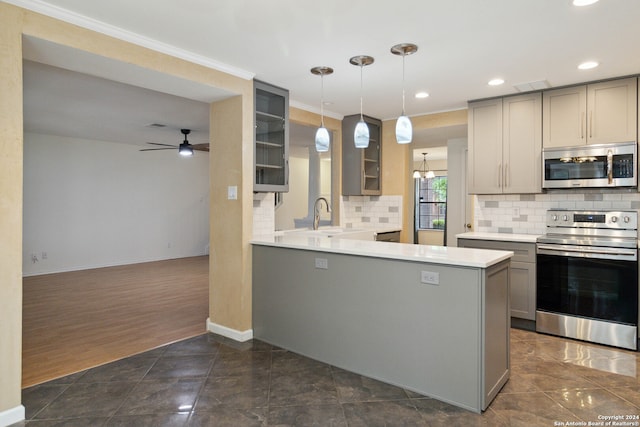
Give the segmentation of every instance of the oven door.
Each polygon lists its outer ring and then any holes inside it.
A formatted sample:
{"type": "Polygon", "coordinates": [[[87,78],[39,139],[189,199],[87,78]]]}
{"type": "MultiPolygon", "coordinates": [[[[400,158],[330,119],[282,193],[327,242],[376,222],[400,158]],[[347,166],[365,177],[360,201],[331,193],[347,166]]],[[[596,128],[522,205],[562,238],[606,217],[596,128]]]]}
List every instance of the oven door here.
{"type": "Polygon", "coordinates": [[[636,350],[638,345],[638,272],[637,249],[583,247],[537,243],[537,292],[536,331],[588,341],[636,350]]]}

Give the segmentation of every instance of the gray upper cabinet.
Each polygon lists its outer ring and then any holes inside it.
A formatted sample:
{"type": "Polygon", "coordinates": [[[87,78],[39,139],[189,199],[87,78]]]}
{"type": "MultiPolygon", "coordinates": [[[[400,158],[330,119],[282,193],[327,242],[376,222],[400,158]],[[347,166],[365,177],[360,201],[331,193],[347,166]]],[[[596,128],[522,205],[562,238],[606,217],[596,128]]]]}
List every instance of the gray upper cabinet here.
{"type": "Polygon", "coordinates": [[[629,78],[545,91],[543,97],[543,147],[558,147],[619,142],[637,141],[637,77],[629,78]]]}
{"type": "Polygon", "coordinates": [[[474,102],[469,103],[468,117],[469,147],[468,184],[470,194],[532,193],[541,193],[542,110],[540,93],[529,94],[474,102]]]}
{"type": "Polygon", "coordinates": [[[360,118],[360,114],[343,117],[342,126],[342,195],[381,195],[381,121],[364,115],[364,120],[369,127],[370,139],[368,148],[356,148],[354,144],[354,129],[360,118]]]}
{"type": "Polygon", "coordinates": [[[287,90],[254,80],[254,106],[255,110],[254,135],[254,192],[287,192],[289,169],[288,159],[289,143],[289,94],[287,90]]]}

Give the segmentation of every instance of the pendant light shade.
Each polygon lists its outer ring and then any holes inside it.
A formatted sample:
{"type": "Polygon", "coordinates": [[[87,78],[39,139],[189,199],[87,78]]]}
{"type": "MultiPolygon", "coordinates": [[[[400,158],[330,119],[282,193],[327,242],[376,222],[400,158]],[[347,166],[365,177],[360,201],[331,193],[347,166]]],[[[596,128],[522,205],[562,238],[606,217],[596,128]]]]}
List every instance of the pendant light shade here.
{"type": "Polygon", "coordinates": [[[398,144],[404,144],[411,143],[412,139],[412,124],[410,120],[407,116],[403,115],[398,118],[396,124],[396,138],[398,144]]]}
{"type": "Polygon", "coordinates": [[[351,57],[349,61],[352,65],[360,66],[360,120],[357,124],[354,131],[354,144],[356,148],[367,148],[369,144],[369,138],[370,138],[368,126],[364,120],[363,115],[363,100],[362,91],[363,83],[362,74],[363,67],[371,64],[375,61],[373,57],[365,55],[351,57]]]}
{"type": "Polygon", "coordinates": [[[323,112],[324,102],[323,96],[324,96],[323,80],[324,76],[332,74],[334,70],[330,67],[323,66],[319,66],[311,69],[311,73],[315,75],[320,75],[321,79],[321,126],[317,130],[315,136],[315,146],[317,152],[328,152],[330,147],[330,138],[328,130],[324,127],[324,116],[323,112]]]}
{"type": "Polygon", "coordinates": [[[370,135],[368,125],[361,119],[357,124],[354,131],[354,144],[356,148],[367,148],[369,144],[370,135]]]}
{"type": "Polygon", "coordinates": [[[402,56],[402,114],[398,119],[396,125],[396,139],[398,144],[407,144],[412,142],[412,125],[410,119],[405,114],[405,57],[408,55],[414,54],[418,48],[416,44],[404,43],[402,44],[394,45],[391,49],[391,53],[402,56]]]}
{"type": "Polygon", "coordinates": [[[328,152],[330,147],[330,139],[328,130],[323,126],[317,129],[315,136],[315,146],[317,152],[328,152]]]}

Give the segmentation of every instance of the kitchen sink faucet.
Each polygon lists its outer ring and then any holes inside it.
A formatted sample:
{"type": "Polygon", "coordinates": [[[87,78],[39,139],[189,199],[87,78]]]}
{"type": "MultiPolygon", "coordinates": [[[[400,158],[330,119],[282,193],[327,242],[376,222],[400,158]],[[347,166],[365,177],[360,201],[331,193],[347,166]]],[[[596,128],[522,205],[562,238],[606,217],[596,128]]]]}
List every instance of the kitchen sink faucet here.
{"type": "Polygon", "coordinates": [[[331,209],[329,203],[326,198],[322,197],[318,197],[320,198],[317,198],[314,204],[314,213],[313,230],[317,230],[319,225],[320,219],[320,215],[321,201],[325,202],[327,208],[327,212],[331,213],[331,209]]]}

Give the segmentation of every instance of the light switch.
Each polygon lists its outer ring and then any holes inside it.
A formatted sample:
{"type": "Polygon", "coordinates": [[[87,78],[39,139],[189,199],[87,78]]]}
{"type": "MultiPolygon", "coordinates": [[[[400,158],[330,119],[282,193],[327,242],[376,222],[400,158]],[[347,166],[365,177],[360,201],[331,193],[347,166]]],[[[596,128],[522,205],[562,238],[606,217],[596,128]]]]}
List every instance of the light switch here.
{"type": "Polygon", "coordinates": [[[228,186],[228,200],[237,200],[237,186],[228,186]]]}

